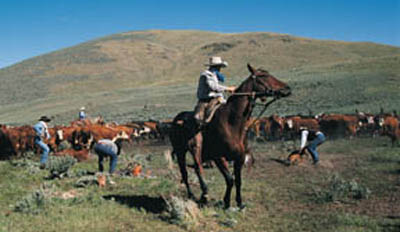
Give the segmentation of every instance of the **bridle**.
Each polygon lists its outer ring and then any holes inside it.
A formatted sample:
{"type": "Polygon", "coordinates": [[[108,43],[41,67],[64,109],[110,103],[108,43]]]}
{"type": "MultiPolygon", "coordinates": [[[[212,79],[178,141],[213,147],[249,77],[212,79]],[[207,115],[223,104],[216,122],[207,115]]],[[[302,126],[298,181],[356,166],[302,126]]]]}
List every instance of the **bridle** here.
{"type": "Polygon", "coordinates": [[[273,99],[264,104],[260,104],[263,105],[263,108],[258,115],[254,121],[248,126],[247,126],[246,130],[252,126],[264,113],[266,111],[267,107],[280,98],[280,91],[278,90],[274,90],[269,86],[263,83],[258,80],[256,75],[252,73],[251,77],[253,81],[253,88],[254,90],[257,83],[262,85],[267,90],[258,92],[256,91],[248,92],[244,92],[232,93],[232,95],[239,96],[249,96],[250,98],[250,104],[251,104],[253,108],[256,104],[256,99],[260,97],[273,97],[273,99]]]}
{"type": "Polygon", "coordinates": [[[256,75],[254,74],[253,73],[250,77],[252,78],[253,82],[253,88],[254,90],[257,83],[263,86],[267,90],[256,92],[258,91],[246,92],[239,92],[233,93],[230,95],[243,96],[249,96],[255,100],[256,98],[263,97],[269,97],[280,98],[280,90],[272,90],[272,88],[270,86],[263,83],[258,80],[256,75]]]}

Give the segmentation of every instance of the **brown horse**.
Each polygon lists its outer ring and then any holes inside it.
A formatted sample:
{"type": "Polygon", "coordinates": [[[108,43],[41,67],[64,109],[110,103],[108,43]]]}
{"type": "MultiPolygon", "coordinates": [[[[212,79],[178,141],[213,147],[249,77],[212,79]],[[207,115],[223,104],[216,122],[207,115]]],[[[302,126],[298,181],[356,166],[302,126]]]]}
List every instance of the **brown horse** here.
{"type": "Polygon", "coordinates": [[[207,187],[202,177],[202,162],[213,160],[223,175],[225,179],[227,187],[224,199],[225,208],[229,208],[231,192],[234,182],[236,186],[236,200],[238,207],[242,208],[241,189],[241,170],[245,160],[247,139],[246,138],[246,123],[251,116],[256,99],[259,98],[264,101],[269,97],[277,98],[289,96],[291,93],[290,87],[286,84],[278,80],[266,71],[260,69],[256,70],[248,64],[248,68],[251,74],[235,91],[228,99],[227,103],[219,107],[211,121],[200,133],[196,133],[190,130],[191,126],[186,125],[194,123],[193,112],[180,112],[174,119],[170,133],[170,138],[173,149],[173,153],[177,155],[179,165],[183,182],[186,186],[189,198],[194,198],[188,182],[185,153],[189,150],[191,153],[195,162],[195,171],[198,177],[202,191],[202,195],[200,201],[205,203],[207,200],[207,187]],[[234,161],[234,180],[230,173],[226,161],[234,161]]]}

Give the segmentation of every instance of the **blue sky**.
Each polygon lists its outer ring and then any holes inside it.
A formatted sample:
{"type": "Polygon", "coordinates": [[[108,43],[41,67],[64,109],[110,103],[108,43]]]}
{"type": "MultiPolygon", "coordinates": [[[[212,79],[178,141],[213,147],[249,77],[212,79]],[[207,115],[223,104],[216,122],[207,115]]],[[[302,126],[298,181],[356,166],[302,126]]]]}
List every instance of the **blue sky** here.
{"type": "Polygon", "coordinates": [[[311,38],[350,41],[368,41],[396,46],[400,46],[400,0],[277,0],[273,1],[263,0],[204,0],[200,1],[162,0],[46,0],[1,0],[0,5],[0,68],[19,62],[26,59],[100,37],[116,33],[138,30],[159,29],[193,29],[222,32],[241,32],[260,31],[282,33],[311,38]]]}

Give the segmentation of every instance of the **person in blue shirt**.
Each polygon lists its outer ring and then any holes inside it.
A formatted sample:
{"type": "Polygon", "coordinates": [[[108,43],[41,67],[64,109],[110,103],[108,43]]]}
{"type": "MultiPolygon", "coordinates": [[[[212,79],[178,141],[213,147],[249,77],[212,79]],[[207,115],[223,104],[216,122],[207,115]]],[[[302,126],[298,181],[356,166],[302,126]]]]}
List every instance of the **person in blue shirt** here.
{"type": "Polygon", "coordinates": [[[33,128],[35,132],[35,136],[34,140],[35,144],[39,146],[42,150],[41,156],[40,159],[40,169],[44,169],[46,166],[46,164],[50,150],[49,146],[44,142],[44,139],[48,140],[49,138],[50,140],[50,136],[47,123],[51,121],[51,119],[46,116],[42,116],[39,120],[39,122],[34,125],[33,128]]]}
{"type": "Polygon", "coordinates": [[[79,113],[79,120],[83,120],[86,119],[85,107],[81,107],[79,113]]]}

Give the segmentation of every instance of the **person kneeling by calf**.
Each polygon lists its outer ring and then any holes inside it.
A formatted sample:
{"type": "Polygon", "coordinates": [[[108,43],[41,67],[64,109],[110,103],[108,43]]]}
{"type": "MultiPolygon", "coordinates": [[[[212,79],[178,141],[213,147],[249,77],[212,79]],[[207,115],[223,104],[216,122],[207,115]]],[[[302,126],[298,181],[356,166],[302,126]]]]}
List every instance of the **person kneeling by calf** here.
{"type": "Polygon", "coordinates": [[[317,151],[317,147],[323,143],[326,139],[324,134],[320,131],[316,131],[310,130],[304,127],[300,127],[301,138],[300,155],[303,155],[306,149],[312,156],[313,160],[313,164],[318,164],[319,160],[319,156],[317,151]],[[306,146],[307,141],[308,141],[308,145],[306,146]]]}
{"type": "Polygon", "coordinates": [[[97,154],[99,159],[98,162],[99,167],[99,171],[102,172],[104,171],[103,161],[105,157],[110,157],[110,167],[109,172],[110,174],[114,173],[115,169],[116,169],[118,157],[121,151],[121,146],[122,140],[116,140],[115,142],[111,140],[107,139],[103,139],[98,141],[94,147],[94,150],[96,154],[97,154]]]}

